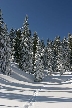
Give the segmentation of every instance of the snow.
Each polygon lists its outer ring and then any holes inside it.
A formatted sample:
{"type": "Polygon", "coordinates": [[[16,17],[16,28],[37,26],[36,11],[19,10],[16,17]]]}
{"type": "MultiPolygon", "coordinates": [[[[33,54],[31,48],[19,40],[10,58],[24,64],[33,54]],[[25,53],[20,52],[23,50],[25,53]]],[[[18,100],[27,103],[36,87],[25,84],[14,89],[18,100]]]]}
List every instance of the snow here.
{"type": "Polygon", "coordinates": [[[52,76],[48,76],[48,72],[47,74],[45,70],[45,77],[43,81],[44,82],[34,82],[34,76],[33,76],[30,74],[24,72],[17,68],[16,64],[12,63],[12,67],[11,65],[12,70],[12,74],[11,76],[3,75],[0,71],[0,108],[72,108],[72,73],[70,72],[65,72],[64,75],[60,76],[59,73],[55,74],[57,73],[50,75],[52,76]]]}

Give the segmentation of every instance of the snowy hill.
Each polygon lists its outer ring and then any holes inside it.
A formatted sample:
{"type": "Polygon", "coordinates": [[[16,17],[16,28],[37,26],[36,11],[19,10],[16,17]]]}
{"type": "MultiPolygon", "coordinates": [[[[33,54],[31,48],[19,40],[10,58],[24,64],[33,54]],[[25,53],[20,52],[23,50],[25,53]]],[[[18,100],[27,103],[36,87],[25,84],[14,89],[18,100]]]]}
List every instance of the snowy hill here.
{"type": "Polygon", "coordinates": [[[3,75],[0,71],[0,108],[72,108],[72,74],[69,72],[65,72],[64,75],[60,76],[59,74],[52,74],[52,76],[48,76],[45,71],[45,77],[43,82],[38,82],[40,83],[34,82],[33,83],[34,77],[30,74],[26,73],[17,68],[16,64],[12,63],[12,74],[11,76],[3,75]]]}

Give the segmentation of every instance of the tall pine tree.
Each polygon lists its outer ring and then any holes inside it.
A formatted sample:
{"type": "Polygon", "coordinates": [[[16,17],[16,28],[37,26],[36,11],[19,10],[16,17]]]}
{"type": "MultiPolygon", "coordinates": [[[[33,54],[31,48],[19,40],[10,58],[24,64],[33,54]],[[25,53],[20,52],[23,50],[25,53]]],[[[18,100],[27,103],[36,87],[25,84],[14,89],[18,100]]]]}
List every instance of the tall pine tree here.
{"type": "Polygon", "coordinates": [[[69,32],[68,37],[68,39],[70,51],[70,71],[72,71],[72,36],[69,32]]]}
{"type": "Polygon", "coordinates": [[[32,71],[32,43],[31,32],[29,28],[28,20],[28,16],[26,15],[22,29],[22,35],[21,33],[22,38],[21,45],[21,50],[20,54],[21,54],[20,64],[19,65],[23,71],[24,70],[26,72],[27,72],[31,73],[32,71]]]}
{"type": "Polygon", "coordinates": [[[33,70],[35,72],[33,72],[35,76],[34,82],[35,81],[42,81],[43,77],[44,68],[43,61],[43,52],[41,46],[40,40],[37,34],[37,32],[35,32],[34,35],[35,39],[34,42],[33,46],[34,44],[33,49],[34,47],[33,52],[34,50],[33,55],[34,53],[33,58],[34,56],[33,61],[34,59],[33,64],[34,65],[33,70]]]}
{"type": "MultiPolygon", "coordinates": [[[[32,56],[32,60],[33,68],[34,69],[35,60],[35,56],[37,49],[36,44],[37,46],[38,37],[37,32],[34,32],[32,39],[33,46],[31,47],[33,47],[33,51],[31,52],[33,52],[32,56]]],[[[34,73],[34,72],[35,71],[31,72],[34,73]]]]}
{"type": "Polygon", "coordinates": [[[9,33],[10,41],[11,51],[11,55],[13,59],[14,56],[14,40],[16,35],[16,31],[12,28],[9,33]]]}
{"type": "Polygon", "coordinates": [[[21,43],[22,39],[21,34],[21,30],[19,29],[17,30],[16,31],[16,36],[14,40],[14,61],[19,64],[20,63],[21,55],[20,53],[21,49],[21,43]]]}
{"type": "Polygon", "coordinates": [[[3,72],[5,74],[11,74],[11,67],[10,62],[11,56],[10,43],[9,33],[8,33],[6,24],[3,22],[2,13],[1,8],[0,10],[0,64],[1,72],[3,72]]]}
{"type": "Polygon", "coordinates": [[[47,68],[50,73],[50,76],[52,74],[53,70],[53,55],[54,57],[52,46],[53,48],[52,41],[48,41],[47,44],[47,55],[48,53],[47,62],[47,68]]]}

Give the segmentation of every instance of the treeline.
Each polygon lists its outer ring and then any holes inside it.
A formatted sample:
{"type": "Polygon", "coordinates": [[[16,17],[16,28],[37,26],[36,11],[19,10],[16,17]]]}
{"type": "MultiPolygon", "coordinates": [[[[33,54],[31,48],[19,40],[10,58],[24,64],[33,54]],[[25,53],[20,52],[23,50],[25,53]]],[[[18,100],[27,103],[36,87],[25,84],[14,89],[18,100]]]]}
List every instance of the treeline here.
{"type": "Polygon", "coordinates": [[[43,79],[44,68],[45,69],[47,69],[50,73],[51,75],[54,72],[60,72],[60,74],[63,74],[63,72],[68,71],[72,71],[72,36],[69,32],[68,37],[68,38],[63,37],[65,38],[62,40],[60,40],[60,36],[54,37],[56,38],[52,41],[48,39],[46,45],[44,44],[44,40],[40,40],[38,35],[36,31],[35,30],[34,34],[31,34],[31,30],[29,29],[28,16],[26,15],[23,25],[24,26],[17,30],[15,30],[12,28],[9,33],[7,27],[3,20],[1,8],[0,11],[0,68],[1,72],[2,72],[6,74],[11,74],[11,67],[10,62],[12,61],[17,63],[20,69],[21,69],[25,72],[28,72],[30,74],[34,74],[35,76],[35,81],[39,81],[43,79]]]}

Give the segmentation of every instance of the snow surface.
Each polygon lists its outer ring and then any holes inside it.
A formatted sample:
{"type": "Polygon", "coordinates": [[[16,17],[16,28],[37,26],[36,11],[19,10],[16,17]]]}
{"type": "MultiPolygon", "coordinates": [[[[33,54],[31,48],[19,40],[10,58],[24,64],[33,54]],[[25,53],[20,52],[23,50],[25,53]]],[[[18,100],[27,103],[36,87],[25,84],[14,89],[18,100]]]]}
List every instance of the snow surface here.
{"type": "Polygon", "coordinates": [[[0,108],[72,108],[72,73],[70,72],[65,72],[61,77],[59,73],[52,74],[52,76],[48,76],[47,72],[45,70],[45,77],[43,81],[44,82],[33,82],[34,78],[35,77],[30,74],[23,72],[19,69],[17,67],[13,62],[12,65],[12,74],[11,76],[3,75],[0,71],[0,108]]]}

